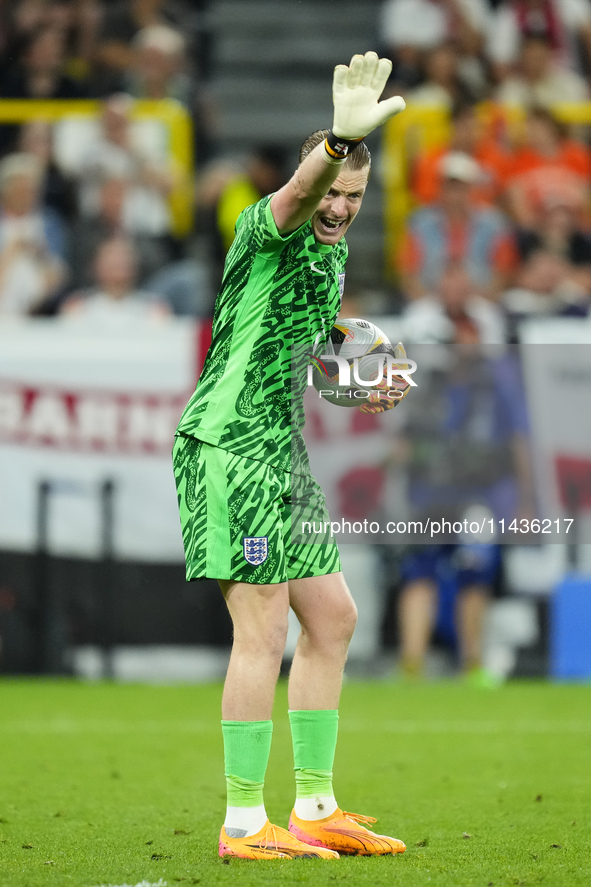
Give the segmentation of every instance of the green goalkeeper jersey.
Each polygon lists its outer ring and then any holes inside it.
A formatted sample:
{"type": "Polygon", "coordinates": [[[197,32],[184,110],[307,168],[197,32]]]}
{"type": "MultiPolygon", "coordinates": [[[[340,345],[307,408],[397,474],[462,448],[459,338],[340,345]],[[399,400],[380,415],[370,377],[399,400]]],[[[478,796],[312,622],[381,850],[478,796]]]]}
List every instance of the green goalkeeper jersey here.
{"type": "Polygon", "coordinates": [[[301,436],[304,421],[303,396],[307,379],[307,356],[320,343],[326,342],[337,316],[343,291],[347,246],[343,239],[333,247],[316,242],[310,221],[285,236],[279,233],[272,214],[269,196],[242,212],[236,226],[236,236],[227,257],[222,285],[215,306],[212,341],[196,390],[184,411],[178,426],[179,432],[238,454],[267,463],[286,471],[305,471],[307,462],[301,436]]]}

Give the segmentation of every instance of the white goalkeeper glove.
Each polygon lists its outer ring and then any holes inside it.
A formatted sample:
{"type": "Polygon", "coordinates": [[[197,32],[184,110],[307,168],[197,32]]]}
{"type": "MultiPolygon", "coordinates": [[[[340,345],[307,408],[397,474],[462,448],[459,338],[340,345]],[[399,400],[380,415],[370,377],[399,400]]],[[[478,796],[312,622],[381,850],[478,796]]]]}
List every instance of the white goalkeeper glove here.
{"type": "Polygon", "coordinates": [[[401,97],[395,96],[378,103],[391,71],[393,63],[388,59],[379,59],[377,53],[369,51],[364,55],[354,55],[349,66],[339,65],[335,67],[333,82],[333,95],[334,115],[332,132],[339,138],[347,140],[360,140],[387,120],[404,110],[405,102],[401,97]]]}

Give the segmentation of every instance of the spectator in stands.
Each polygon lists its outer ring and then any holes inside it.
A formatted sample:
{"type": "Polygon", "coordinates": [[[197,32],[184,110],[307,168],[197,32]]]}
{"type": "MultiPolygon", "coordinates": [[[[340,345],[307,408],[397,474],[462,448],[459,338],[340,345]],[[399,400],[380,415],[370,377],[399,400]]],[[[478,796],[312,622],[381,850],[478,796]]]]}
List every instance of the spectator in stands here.
{"type": "Polygon", "coordinates": [[[516,275],[515,286],[506,291],[503,296],[503,305],[508,317],[510,342],[520,341],[519,324],[526,318],[538,316],[588,316],[591,300],[591,290],[589,286],[589,266],[576,266],[565,257],[543,248],[535,248],[529,254],[516,275]]]}
{"type": "Polygon", "coordinates": [[[62,285],[66,277],[65,252],[65,240],[63,224],[55,211],[40,204],[40,197],[43,180],[43,167],[35,156],[22,153],[6,156],[0,163],[0,315],[27,315],[40,305],[62,285]]]}
{"type": "Polygon", "coordinates": [[[194,102],[191,80],[186,74],[185,41],[180,32],[168,26],[159,24],[149,26],[139,31],[132,40],[133,58],[132,64],[125,74],[126,92],[137,98],[156,99],[174,98],[191,110],[194,102]]]}
{"type": "Polygon", "coordinates": [[[591,8],[586,0],[556,0],[552,2],[545,0],[502,0],[493,13],[487,51],[493,66],[496,78],[500,83],[508,76],[518,63],[522,42],[526,37],[535,36],[544,38],[551,47],[553,61],[556,66],[583,74],[591,59],[591,8]],[[582,46],[584,55],[579,51],[582,46]]]}
{"type": "Polygon", "coordinates": [[[402,335],[409,344],[443,343],[470,344],[502,344],[505,340],[505,325],[503,315],[498,307],[478,294],[464,266],[457,262],[452,262],[445,270],[433,292],[410,303],[401,315],[402,335]]]}
{"type": "Polygon", "coordinates": [[[507,205],[518,226],[526,228],[535,227],[537,214],[540,206],[549,195],[570,197],[573,192],[584,196],[588,191],[591,178],[591,152],[587,146],[566,136],[562,126],[547,109],[537,108],[529,112],[526,123],[526,145],[515,153],[507,181],[507,205]]]}
{"type": "Polygon", "coordinates": [[[482,84],[484,77],[479,58],[489,15],[487,3],[483,0],[396,0],[386,0],[382,7],[381,20],[381,38],[394,64],[393,79],[402,89],[418,86],[421,78],[421,66],[423,53],[451,40],[455,43],[461,59],[460,66],[462,78],[476,84],[482,84]]]}
{"type": "Polygon", "coordinates": [[[233,241],[236,222],[241,212],[248,206],[259,201],[262,197],[274,192],[283,186],[287,180],[287,159],[286,152],[281,146],[270,144],[258,146],[246,160],[244,170],[239,172],[226,182],[217,200],[216,209],[217,228],[223,243],[224,251],[227,252],[233,241]]]}
{"type": "Polygon", "coordinates": [[[206,226],[211,235],[210,250],[215,269],[214,278],[220,281],[225,257],[233,241],[236,221],[243,209],[283,186],[289,177],[287,170],[287,154],[282,146],[274,144],[262,144],[254,149],[241,165],[224,161],[209,165],[198,186],[198,204],[206,226]]]}
{"type": "MultiPolygon", "coordinates": [[[[84,97],[84,92],[79,83],[64,73],[65,49],[65,35],[62,29],[54,25],[42,25],[24,36],[17,64],[8,65],[0,79],[0,99],[68,99],[84,97]]],[[[18,136],[18,126],[3,123],[0,127],[0,155],[15,150],[18,136]]]]}
{"type": "Polygon", "coordinates": [[[472,198],[478,202],[494,204],[504,189],[511,162],[511,156],[499,143],[492,133],[478,117],[475,106],[470,103],[458,103],[453,108],[451,118],[452,129],[449,145],[429,149],[419,154],[414,161],[411,187],[413,194],[419,203],[424,204],[432,203],[439,198],[442,184],[440,165],[443,157],[448,152],[461,152],[470,156],[476,160],[480,168],[480,175],[472,190],[472,198]]]}
{"type": "Polygon", "coordinates": [[[547,36],[534,34],[523,39],[521,50],[514,72],[504,79],[498,88],[495,95],[496,101],[525,108],[542,107],[549,109],[560,102],[583,102],[589,98],[589,88],[584,78],[571,69],[556,67],[553,62],[551,45],[547,36]]]}
{"type": "Polygon", "coordinates": [[[125,177],[108,176],[98,185],[98,206],[96,215],[89,216],[83,215],[74,220],[72,230],[71,263],[74,286],[83,288],[89,286],[93,278],[93,259],[100,244],[104,241],[119,236],[129,237],[134,243],[138,265],[138,280],[142,282],[172,260],[172,253],[168,238],[135,232],[133,221],[133,205],[129,203],[130,191],[130,184],[125,177]]]}
{"type": "Polygon", "coordinates": [[[455,103],[473,98],[467,86],[462,80],[459,65],[459,58],[457,50],[453,43],[449,42],[440,45],[428,51],[425,58],[424,67],[425,76],[423,82],[415,88],[408,91],[405,95],[408,101],[414,104],[451,109],[455,103]]]}
{"type": "Polygon", "coordinates": [[[43,171],[43,188],[40,202],[45,206],[50,207],[60,214],[63,219],[70,221],[76,213],[76,196],[74,183],[59,170],[53,156],[52,126],[47,121],[40,119],[35,119],[23,125],[20,131],[18,141],[18,151],[33,155],[40,161],[43,171]]]}
{"type": "Polygon", "coordinates": [[[42,24],[26,36],[21,51],[18,64],[10,68],[3,77],[0,87],[0,98],[20,98],[71,99],[84,97],[84,91],[78,82],[64,73],[65,51],[66,46],[64,29],[54,24],[42,24]]]}
{"type": "Polygon", "coordinates": [[[94,264],[95,286],[87,290],[73,294],[62,306],[61,313],[65,315],[93,323],[115,325],[128,325],[148,320],[160,320],[168,315],[168,309],[150,294],[137,289],[137,257],[132,241],[122,236],[117,236],[105,241],[98,248],[94,264]]]}
{"type": "Polygon", "coordinates": [[[473,158],[463,152],[450,152],[441,159],[442,186],[439,199],[432,205],[418,210],[410,217],[400,251],[399,266],[403,290],[409,299],[414,299],[433,291],[449,263],[463,263],[479,294],[494,299],[505,287],[509,276],[515,265],[517,256],[513,239],[508,223],[497,209],[476,204],[472,196],[472,189],[480,176],[480,168],[473,158]]]}
{"type": "Polygon", "coordinates": [[[8,24],[13,52],[20,41],[27,38],[36,31],[45,27],[56,28],[63,33],[66,45],[64,63],[64,73],[76,81],[83,82],[88,76],[95,49],[95,42],[102,13],[100,0],[20,0],[7,10],[9,20],[8,24]]]}
{"type": "Polygon", "coordinates": [[[57,160],[66,173],[76,176],[80,184],[80,206],[83,214],[90,216],[98,214],[100,186],[108,178],[124,178],[130,183],[126,203],[128,232],[139,235],[165,236],[170,230],[170,216],[167,199],[173,184],[166,144],[160,125],[152,121],[132,121],[130,117],[133,102],[129,96],[116,95],[104,102],[103,113],[97,128],[95,121],[65,120],[58,128],[57,160]]]}
{"type": "Polygon", "coordinates": [[[584,212],[584,196],[580,191],[569,194],[547,194],[539,210],[535,229],[518,229],[517,234],[517,244],[521,259],[526,260],[534,251],[541,249],[565,259],[575,269],[580,269],[584,274],[585,286],[591,290],[591,280],[586,276],[591,268],[591,235],[587,227],[583,224],[584,212]]]}
{"type": "Polygon", "coordinates": [[[135,51],[133,40],[142,29],[154,26],[166,25],[182,32],[187,41],[190,55],[196,55],[196,44],[199,27],[199,12],[197,4],[183,0],[114,0],[106,6],[98,47],[97,58],[100,68],[97,84],[100,94],[104,95],[123,88],[122,76],[132,69],[135,61],[135,51]]]}

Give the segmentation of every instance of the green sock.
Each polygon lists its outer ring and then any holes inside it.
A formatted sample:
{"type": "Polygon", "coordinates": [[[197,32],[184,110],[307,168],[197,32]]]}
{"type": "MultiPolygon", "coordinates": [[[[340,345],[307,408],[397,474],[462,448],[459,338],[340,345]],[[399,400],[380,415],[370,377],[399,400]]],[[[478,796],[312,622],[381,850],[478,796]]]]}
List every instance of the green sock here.
{"type": "Polygon", "coordinates": [[[263,804],[263,787],[270,751],[273,726],[271,720],[261,721],[230,721],[222,720],[222,729],[224,742],[225,770],[227,789],[227,806],[238,807],[255,807],[263,804]]]}
{"type": "Polygon", "coordinates": [[[333,796],[332,779],[332,772],[336,747],[338,728],[338,710],[291,710],[289,714],[292,736],[297,799],[333,796]]]}

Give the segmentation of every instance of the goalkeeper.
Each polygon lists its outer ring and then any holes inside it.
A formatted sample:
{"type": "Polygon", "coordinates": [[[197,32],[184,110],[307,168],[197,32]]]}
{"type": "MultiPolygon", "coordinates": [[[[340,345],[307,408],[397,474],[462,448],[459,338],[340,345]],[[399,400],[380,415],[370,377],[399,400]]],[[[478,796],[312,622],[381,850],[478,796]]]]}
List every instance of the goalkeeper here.
{"type": "MultiPolygon", "coordinates": [[[[376,820],[342,811],[334,798],[332,776],[343,670],[357,610],[342,575],[337,547],[332,537],[319,544],[294,543],[290,533],[292,502],[296,481],[299,495],[313,504],[315,515],[328,520],[323,494],[310,473],[297,421],[293,429],[291,357],[295,350],[311,352],[316,343],[326,341],[339,311],[347,252],[344,235],[360,209],[370,170],[370,154],[362,138],[405,107],[397,96],[378,103],[392,64],[370,51],[335,69],[333,86],[334,118],[332,131],[317,131],[303,143],[299,165],[290,181],[276,193],[247,208],[239,218],[215,308],[212,343],[198,385],[181,418],[173,452],[188,579],[217,578],[233,623],[233,646],[223,693],[222,716],[228,806],[219,841],[219,855],[256,859],[309,857],[336,858],[339,852],[369,855],[403,853],[402,841],[376,834],[363,825],[376,820]],[[263,786],[272,737],[272,706],[286,639],[290,605],[302,627],[289,678],[289,715],[293,740],[297,797],[287,830],[270,824],[264,809],[263,786]],[[299,453],[299,464],[292,465],[292,451],[299,453]]],[[[364,408],[381,412],[397,403],[377,390],[364,408]]],[[[401,398],[409,388],[401,382],[401,398]]]]}

